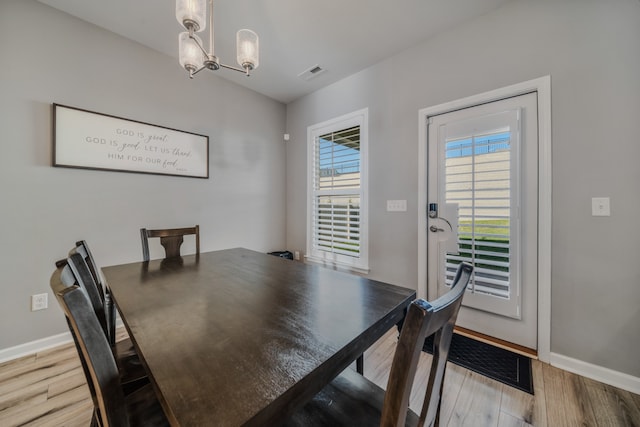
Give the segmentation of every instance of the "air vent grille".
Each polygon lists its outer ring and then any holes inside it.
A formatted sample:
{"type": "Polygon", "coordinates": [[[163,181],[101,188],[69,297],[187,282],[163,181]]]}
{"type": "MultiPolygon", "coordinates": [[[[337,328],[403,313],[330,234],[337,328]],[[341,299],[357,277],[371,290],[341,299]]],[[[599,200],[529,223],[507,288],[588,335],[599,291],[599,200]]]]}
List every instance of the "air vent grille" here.
{"type": "Polygon", "coordinates": [[[326,72],[326,69],[325,69],[320,66],[316,64],[308,69],[299,74],[298,77],[306,81],[308,81],[326,72]]]}

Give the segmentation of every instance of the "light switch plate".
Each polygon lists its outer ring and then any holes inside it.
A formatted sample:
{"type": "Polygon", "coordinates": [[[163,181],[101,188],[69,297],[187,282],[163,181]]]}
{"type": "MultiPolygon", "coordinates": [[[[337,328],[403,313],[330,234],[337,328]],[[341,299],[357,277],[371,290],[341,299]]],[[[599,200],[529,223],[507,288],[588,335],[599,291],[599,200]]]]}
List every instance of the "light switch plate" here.
{"type": "Polygon", "coordinates": [[[403,212],[407,210],[407,201],[405,200],[387,200],[387,211],[390,212],[403,212]]]}
{"type": "Polygon", "coordinates": [[[610,209],[610,197],[592,197],[592,216],[611,216],[610,209]]]}

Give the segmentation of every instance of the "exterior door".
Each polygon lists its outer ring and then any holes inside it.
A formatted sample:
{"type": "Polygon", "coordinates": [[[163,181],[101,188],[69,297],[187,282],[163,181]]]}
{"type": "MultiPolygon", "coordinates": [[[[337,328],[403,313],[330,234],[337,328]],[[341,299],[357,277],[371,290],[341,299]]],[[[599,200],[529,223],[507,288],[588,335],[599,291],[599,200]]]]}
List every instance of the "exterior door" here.
{"type": "Polygon", "coordinates": [[[538,157],[537,96],[534,92],[430,117],[428,125],[428,242],[428,292],[430,298],[446,293],[450,286],[458,263],[465,261],[474,265],[475,272],[463,301],[457,324],[462,327],[533,349],[537,349],[537,267],[538,157]]]}

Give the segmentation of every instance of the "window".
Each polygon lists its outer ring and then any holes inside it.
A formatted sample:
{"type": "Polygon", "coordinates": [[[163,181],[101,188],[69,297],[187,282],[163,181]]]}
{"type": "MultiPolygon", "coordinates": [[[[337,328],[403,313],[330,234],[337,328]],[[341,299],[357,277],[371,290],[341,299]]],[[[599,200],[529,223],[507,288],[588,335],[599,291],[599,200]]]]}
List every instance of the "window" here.
{"type": "Polygon", "coordinates": [[[471,135],[471,137],[447,139],[445,145],[445,191],[446,203],[458,205],[458,249],[456,253],[446,253],[447,273],[447,286],[452,284],[458,263],[465,261],[475,266],[474,276],[469,287],[475,292],[507,299],[512,297],[514,239],[511,220],[515,194],[512,165],[517,155],[508,126],[506,129],[471,135]]]}
{"type": "Polygon", "coordinates": [[[367,128],[368,110],[364,109],[308,128],[309,153],[308,160],[308,210],[307,255],[309,260],[344,267],[363,272],[368,272],[367,169],[367,128]]]}

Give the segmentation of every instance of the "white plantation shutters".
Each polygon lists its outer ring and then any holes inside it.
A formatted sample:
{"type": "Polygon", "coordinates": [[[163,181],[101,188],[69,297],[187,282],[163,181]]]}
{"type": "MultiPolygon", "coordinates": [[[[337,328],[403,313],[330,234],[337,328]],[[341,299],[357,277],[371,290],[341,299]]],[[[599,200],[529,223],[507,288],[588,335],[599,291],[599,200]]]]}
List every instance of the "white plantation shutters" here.
{"type": "Polygon", "coordinates": [[[366,112],[360,112],[350,117],[345,117],[310,129],[310,192],[309,211],[308,256],[313,260],[343,265],[362,270],[367,270],[366,225],[366,197],[365,193],[366,159],[366,131],[364,127],[366,120],[366,112]]]}
{"type": "Polygon", "coordinates": [[[447,203],[454,203],[458,205],[458,238],[459,252],[455,254],[447,254],[447,284],[453,280],[458,263],[464,261],[475,265],[472,287],[474,292],[505,298],[510,297],[510,249],[512,200],[511,195],[511,160],[512,154],[510,133],[507,128],[505,131],[446,141],[445,195],[447,203]]]}
{"type": "Polygon", "coordinates": [[[441,196],[448,205],[457,206],[457,251],[445,253],[446,283],[450,284],[458,264],[463,261],[473,263],[475,270],[467,290],[475,296],[465,299],[464,305],[515,318],[520,317],[521,287],[520,255],[521,251],[520,182],[520,108],[515,108],[450,122],[441,129],[442,157],[441,179],[444,183],[441,196]]]}
{"type": "Polygon", "coordinates": [[[315,224],[313,237],[314,249],[321,250],[352,257],[360,257],[360,229],[359,225],[360,211],[360,160],[359,156],[360,142],[360,128],[358,126],[318,136],[315,142],[316,158],[315,162],[314,183],[315,196],[314,201],[314,220],[315,224]]]}

